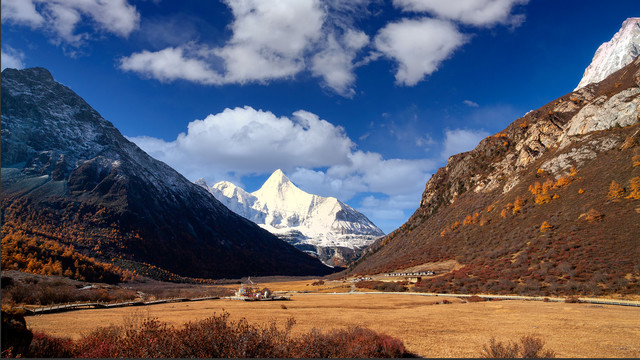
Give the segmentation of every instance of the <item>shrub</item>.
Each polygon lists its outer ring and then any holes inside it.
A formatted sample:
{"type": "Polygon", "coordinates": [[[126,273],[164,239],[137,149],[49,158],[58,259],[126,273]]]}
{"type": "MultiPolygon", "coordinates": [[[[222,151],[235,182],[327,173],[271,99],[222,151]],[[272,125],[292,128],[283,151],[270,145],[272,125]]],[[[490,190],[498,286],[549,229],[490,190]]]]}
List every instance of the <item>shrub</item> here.
{"type": "Polygon", "coordinates": [[[572,178],[570,177],[561,177],[556,181],[557,182],[553,185],[558,188],[566,186],[572,182],[572,178]]]}
{"type": "Polygon", "coordinates": [[[576,166],[571,166],[569,176],[574,177],[576,176],[578,172],[576,168],[574,167],[576,166]]]}
{"type": "Polygon", "coordinates": [[[467,302],[482,302],[486,301],[486,298],[481,297],[476,295],[472,295],[472,296],[466,298],[467,302]]]}
{"type": "Polygon", "coordinates": [[[282,358],[297,357],[309,358],[314,357],[360,358],[369,357],[403,357],[406,353],[402,341],[364,328],[356,327],[323,333],[315,329],[295,338],[290,335],[295,322],[292,317],[282,329],[273,321],[265,326],[251,324],[245,319],[230,321],[228,312],[195,322],[190,322],[178,329],[156,319],[134,317],[127,320],[123,326],[113,326],[96,330],[75,342],[67,339],[58,339],[39,333],[38,341],[34,342],[31,350],[33,355],[39,357],[124,358],[194,358],[223,358],[278,357],[282,358]]]}
{"type": "Polygon", "coordinates": [[[287,355],[291,357],[320,358],[326,358],[391,357],[395,358],[405,356],[405,349],[403,343],[399,340],[386,335],[379,334],[371,330],[358,327],[331,331],[327,334],[323,334],[316,330],[310,332],[302,336],[299,340],[295,342],[287,355]]]}
{"type": "Polygon", "coordinates": [[[615,181],[612,181],[609,188],[608,197],[612,199],[623,197],[625,190],[620,184],[615,181]]]}
{"type": "Polygon", "coordinates": [[[564,302],[567,303],[580,303],[580,301],[577,297],[573,296],[569,296],[571,297],[566,298],[564,302]]]}
{"type": "Polygon", "coordinates": [[[532,195],[536,195],[542,192],[542,184],[539,182],[535,182],[534,184],[529,186],[529,191],[530,191],[532,195]]]}
{"type": "Polygon", "coordinates": [[[544,221],[540,227],[540,232],[544,233],[545,232],[548,230],[549,230],[553,227],[546,221],[544,221]]]}
{"type": "Polygon", "coordinates": [[[521,210],[523,205],[525,204],[524,200],[519,196],[517,196],[514,202],[514,206],[513,207],[512,212],[514,215],[519,214],[521,210]]]}
{"type": "Polygon", "coordinates": [[[532,335],[522,336],[519,343],[513,342],[506,344],[501,342],[497,342],[495,338],[491,338],[488,344],[484,345],[480,354],[480,357],[487,358],[555,358],[555,352],[550,350],[543,350],[544,342],[539,338],[532,335]]]}
{"type": "Polygon", "coordinates": [[[551,196],[547,194],[539,194],[535,199],[536,204],[541,205],[547,203],[551,200],[551,196]]]}
{"type": "Polygon", "coordinates": [[[580,215],[579,218],[583,219],[589,222],[594,222],[601,221],[604,217],[604,215],[592,208],[587,212],[580,215]]]}
{"type": "Polygon", "coordinates": [[[630,199],[640,199],[640,177],[635,177],[630,180],[630,194],[625,198],[630,199]]]}
{"type": "Polygon", "coordinates": [[[634,155],[632,159],[633,167],[640,166],[640,155],[634,155]]]}
{"type": "Polygon", "coordinates": [[[29,357],[40,358],[69,358],[74,356],[73,341],[68,338],[60,338],[52,337],[41,332],[34,332],[28,353],[29,357]]]}

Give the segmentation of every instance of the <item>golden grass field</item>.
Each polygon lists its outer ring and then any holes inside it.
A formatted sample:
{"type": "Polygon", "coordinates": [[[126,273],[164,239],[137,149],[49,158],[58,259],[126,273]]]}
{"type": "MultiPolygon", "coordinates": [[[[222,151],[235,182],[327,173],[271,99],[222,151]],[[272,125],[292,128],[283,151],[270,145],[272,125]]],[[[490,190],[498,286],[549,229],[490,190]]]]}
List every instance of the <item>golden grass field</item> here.
{"type": "MultiPolygon", "coordinates": [[[[445,298],[397,294],[348,294],[338,295],[326,294],[294,294],[291,301],[246,302],[233,300],[217,300],[163,304],[143,307],[131,307],[108,309],[94,309],[28,317],[26,322],[30,328],[54,335],[77,338],[94,328],[121,323],[133,314],[156,317],[177,326],[185,322],[201,319],[226,310],[233,319],[247,318],[250,322],[263,323],[274,320],[282,326],[290,316],[296,319],[294,333],[308,331],[314,327],[323,330],[359,325],[402,339],[410,352],[427,357],[478,357],[483,344],[493,337],[502,341],[516,341],[523,335],[536,334],[546,341],[546,348],[554,350],[558,357],[640,357],[640,309],[629,307],[510,300],[472,303],[465,303],[455,298],[447,298],[452,304],[435,304],[445,298]]],[[[269,284],[270,288],[281,289],[287,285],[281,285],[269,284]]]]}

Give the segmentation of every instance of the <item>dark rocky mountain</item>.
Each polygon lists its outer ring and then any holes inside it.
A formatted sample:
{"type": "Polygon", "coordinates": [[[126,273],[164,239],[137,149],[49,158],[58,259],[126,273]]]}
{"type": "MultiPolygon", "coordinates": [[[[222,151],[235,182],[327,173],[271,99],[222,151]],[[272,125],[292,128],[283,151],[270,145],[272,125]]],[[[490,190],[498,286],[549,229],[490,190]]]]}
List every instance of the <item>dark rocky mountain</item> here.
{"type": "Polygon", "coordinates": [[[640,57],[601,82],[585,86],[519,118],[502,131],[485,139],[472,151],[452,156],[427,183],[419,208],[403,226],[375,243],[365,257],[351,268],[352,274],[370,274],[405,269],[440,269],[441,275],[424,279],[417,285],[426,291],[547,294],[572,293],[640,293],[640,57]],[[445,272],[438,264],[450,264],[445,272]]]}
{"type": "Polygon", "coordinates": [[[2,72],[2,207],[3,269],[5,244],[25,236],[74,247],[69,249],[123,267],[167,277],[168,272],[182,276],[200,278],[234,278],[250,275],[321,275],[331,271],[318,260],[303,253],[247,220],[231,212],[204,189],[192,183],[165,164],[152,158],[127,139],[109,122],[104,119],[73,91],[55,81],[47,70],[40,68],[22,70],[6,69],[2,72]]]}

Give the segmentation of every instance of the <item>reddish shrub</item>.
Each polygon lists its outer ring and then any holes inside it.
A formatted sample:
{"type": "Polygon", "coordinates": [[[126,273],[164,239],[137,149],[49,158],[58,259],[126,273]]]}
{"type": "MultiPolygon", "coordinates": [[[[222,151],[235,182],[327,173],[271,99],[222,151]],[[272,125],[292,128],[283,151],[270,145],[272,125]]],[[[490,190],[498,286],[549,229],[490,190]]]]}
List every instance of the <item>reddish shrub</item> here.
{"type": "Polygon", "coordinates": [[[32,340],[28,350],[29,357],[42,358],[69,358],[75,356],[75,353],[72,340],[68,338],[60,338],[52,337],[41,332],[34,332],[32,340]]]}
{"type": "Polygon", "coordinates": [[[482,297],[475,295],[471,296],[466,298],[467,302],[482,302],[486,301],[486,299],[482,297]]]}
{"type": "Polygon", "coordinates": [[[32,345],[32,357],[51,357],[112,358],[116,357],[135,358],[225,358],[278,357],[282,358],[297,357],[325,357],[364,358],[401,357],[406,354],[402,341],[367,329],[356,327],[344,330],[334,330],[328,333],[322,333],[314,329],[310,332],[294,338],[289,335],[295,323],[292,317],[282,329],[274,322],[264,325],[252,325],[244,318],[238,321],[230,321],[228,312],[196,322],[190,322],[178,329],[152,318],[143,319],[136,317],[127,320],[123,326],[98,329],[75,342],[68,339],[55,338],[39,333],[35,336],[32,345]]]}

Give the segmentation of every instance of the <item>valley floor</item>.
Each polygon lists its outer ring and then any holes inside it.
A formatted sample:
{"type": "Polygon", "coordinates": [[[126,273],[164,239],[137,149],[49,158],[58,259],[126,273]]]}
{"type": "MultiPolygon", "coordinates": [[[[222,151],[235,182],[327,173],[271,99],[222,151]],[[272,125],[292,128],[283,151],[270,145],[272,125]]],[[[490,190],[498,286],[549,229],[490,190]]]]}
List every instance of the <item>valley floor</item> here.
{"type": "Polygon", "coordinates": [[[80,337],[84,333],[99,327],[122,323],[133,315],[155,317],[178,326],[186,322],[205,318],[215,313],[228,312],[232,319],[247,318],[250,322],[265,323],[274,319],[282,327],[290,316],[296,318],[294,333],[308,331],[314,327],[323,330],[359,325],[402,339],[410,352],[427,357],[478,357],[483,345],[493,336],[499,341],[515,341],[524,335],[534,334],[545,340],[547,348],[555,351],[558,357],[640,357],[640,344],[636,341],[640,336],[640,308],[630,307],[514,300],[465,303],[457,298],[410,296],[399,294],[301,294],[294,294],[290,302],[247,302],[228,300],[160,304],[141,308],[129,307],[125,308],[85,310],[27,317],[29,328],[58,336],[80,337]],[[451,304],[441,304],[446,298],[451,304]]]}

